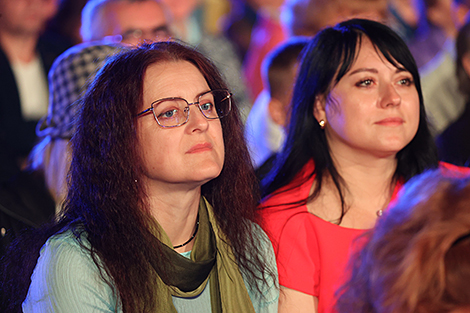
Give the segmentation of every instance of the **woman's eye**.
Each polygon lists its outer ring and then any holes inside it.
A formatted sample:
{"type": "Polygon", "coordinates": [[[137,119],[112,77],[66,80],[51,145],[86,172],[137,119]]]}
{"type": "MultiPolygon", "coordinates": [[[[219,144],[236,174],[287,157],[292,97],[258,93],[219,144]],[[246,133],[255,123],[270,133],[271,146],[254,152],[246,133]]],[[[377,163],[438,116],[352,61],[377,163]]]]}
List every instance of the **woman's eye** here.
{"type": "Polygon", "coordinates": [[[200,104],[201,109],[205,111],[208,111],[212,109],[213,108],[213,104],[211,102],[207,102],[207,103],[200,104]]]}
{"type": "Polygon", "coordinates": [[[413,84],[413,80],[409,78],[402,78],[404,79],[400,79],[398,83],[401,85],[408,86],[409,86],[413,84]]]}
{"type": "Polygon", "coordinates": [[[175,109],[171,110],[169,110],[162,113],[158,115],[158,118],[163,118],[163,119],[167,118],[171,118],[175,116],[177,114],[177,110],[175,109]]]}
{"type": "Polygon", "coordinates": [[[365,87],[369,86],[373,84],[373,80],[371,79],[367,79],[359,81],[356,85],[358,86],[362,86],[365,87]]]}

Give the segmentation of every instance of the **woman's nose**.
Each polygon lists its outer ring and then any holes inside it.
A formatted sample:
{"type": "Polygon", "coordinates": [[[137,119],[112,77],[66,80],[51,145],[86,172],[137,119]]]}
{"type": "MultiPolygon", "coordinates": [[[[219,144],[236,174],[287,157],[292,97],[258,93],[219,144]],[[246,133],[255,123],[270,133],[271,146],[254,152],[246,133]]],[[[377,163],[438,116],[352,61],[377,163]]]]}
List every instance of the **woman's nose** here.
{"type": "Polygon", "coordinates": [[[382,91],[381,105],[382,107],[395,106],[400,105],[401,101],[401,96],[398,92],[393,84],[388,84],[386,85],[385,85],[382,91]]]}
{"type": "Polygon", "coordinates": [[[203,114],[199,108],[199,104],[197,103],[191,103],[189,107],[189,114],[188,125],[191,129],[191,131],[198,131],[196,130],[202,131],[206,130],[208,126],[208,120],[203,114]]]}

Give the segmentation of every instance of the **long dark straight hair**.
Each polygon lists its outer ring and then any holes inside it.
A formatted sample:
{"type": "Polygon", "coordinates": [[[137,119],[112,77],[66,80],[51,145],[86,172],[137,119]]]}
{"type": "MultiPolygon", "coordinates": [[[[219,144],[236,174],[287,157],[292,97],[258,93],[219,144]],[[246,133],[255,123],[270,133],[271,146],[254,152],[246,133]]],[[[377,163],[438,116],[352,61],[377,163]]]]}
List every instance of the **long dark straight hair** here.
{"type": "Polygon", "coordinates": [[[316,197],[320,193],[323,177],[328,171],[337,189],[342,203],[342,213],[337,224],[340,224],[347,209],[344,200],[343,194],[346,187],[332,160],[324,131],[320,127],[313,114],[313,107],[317,96],[327,97],[330,91],[349,70],[355,61],[363,38],[367,37],[379,52],[392,64],[397,67],[402,66],[412,74],[419,97],[420,117],[417,133],[408,145],[397,153],[397,167],[393,179],[404,179],[405,181],[429,168],[435,168],[438,164],[437,150],[428,127],[417,66],[408,48],[402,39],[388,27],[380,23],[363,19],[352,19],[323,30],[314,37],[306,48],[300,65],[291,103],[291,117],[285,145],[277,158],[273,169],[270,173],[262,182],[262,196],[265,197],[290,183],[294,177],[308,161],[313,159],[316,168],[311,175],[315,175],[316,186],[312,195],[298,203],[291,203],[295,206],[304,204],[316,197]]]}
{"type": "MultiPolygon", "coordinates": [[[[16,307],[20,308],[28,289],[31,275],[37,259],[39,249],[50,235],[72,228],[79,239],[82,230],[91,244],[91,255],[99,268],[104,264],[103,278],[108,277],[115,290],[124,312],[152,312],[158,299],[152,287],[157,275],[148,266],[149,258],[159,258],[164,269],[165,259],[148,227],[150,216],[149,208],[145,202],[145,191],[140,178],[142,174],[136,131],[136,117],[143,100],[143,81],[146,70],[150,65],[163,62],[190,62],[199,69],[211,89],[228,88],[216,68],[209,60],[195,50],[177,42],[160,42],[146,45],[120,54],[109,60],[97,75],[84,97],[76,133],[72,139],[73,154],[69,178],[69,191],[60,220],[52,226],[43,229],[28,239],[34,251],[20,264],[12,264],[9,269],[21,267],[21,284],[17,284],[17,275],[11,276],[5,287],[10,294],[16,292],[16,307]]],[[[254,207],[259,200],[257,183],[243,136],[242,123],[235,102],[232,113],[220,120],[224,136],[225,158],[223,170],[219,176],[202,186],[202,193],[212,205],[219,226],[225,234],[233,249],[240,267],[246,272],[251,284],[266,281],[266,275],[275,275],[267,267],[264,257],[260,250],[260,239],[253,235],[253,222],[258,222],[258,214],[254,207]]]]}

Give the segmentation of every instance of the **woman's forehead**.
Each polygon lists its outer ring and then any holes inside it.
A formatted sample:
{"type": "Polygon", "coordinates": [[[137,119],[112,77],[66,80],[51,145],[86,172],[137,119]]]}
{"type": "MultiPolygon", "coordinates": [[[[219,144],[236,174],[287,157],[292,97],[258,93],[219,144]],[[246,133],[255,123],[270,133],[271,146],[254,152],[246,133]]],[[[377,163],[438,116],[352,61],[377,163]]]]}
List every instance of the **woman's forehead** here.
{"type": "MultiPolygon", "coordinates": [[[[397,60],[386,50],[384,54],[375,43],[373,43],[369,37],[363,34],[358,39],[358,40],[354,54],[352,59],[347,69],[343,74],[344,75],[349,72],[350,72],[357,66],[361,66],[365,64],[371,63],[378,58],[381,62],[385,64],[389,64],[395,68],[402,70],[409,71],[408,69],[397,60]]],[[[338,72],[346,60],[343,59],[342,64],[338,67],[338,72]]]]}

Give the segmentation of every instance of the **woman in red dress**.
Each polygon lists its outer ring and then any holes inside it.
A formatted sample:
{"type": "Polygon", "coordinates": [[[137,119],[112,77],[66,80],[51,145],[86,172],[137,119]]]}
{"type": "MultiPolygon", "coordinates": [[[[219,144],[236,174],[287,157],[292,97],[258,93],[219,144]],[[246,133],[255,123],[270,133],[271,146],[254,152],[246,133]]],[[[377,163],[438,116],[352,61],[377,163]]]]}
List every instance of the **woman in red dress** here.
{"type": "Polygon", "coordinates": [[[312,39],[304,54],[294,89],[290,125],[285,146],[278,156],[272,172],[262,181],[264,199],[261,206],[264,217],[264,228],[270,237],[276,252],[281,290],[279,312],[333,312],[335,292],[344,280],[345,267],[355,239],[366,230],[372,228],[404,182],[427,169],[439,167],[436,149],[427,123],[418,72],[415,62],[403,40],[388,27],[369,20],[353,19],[325,29],[312,39]]]}

